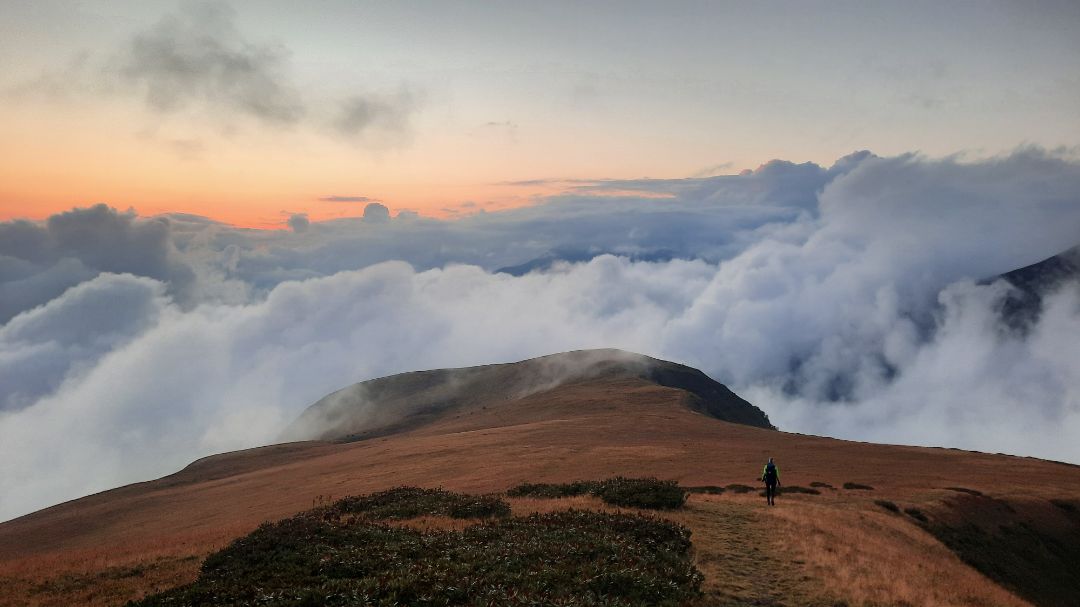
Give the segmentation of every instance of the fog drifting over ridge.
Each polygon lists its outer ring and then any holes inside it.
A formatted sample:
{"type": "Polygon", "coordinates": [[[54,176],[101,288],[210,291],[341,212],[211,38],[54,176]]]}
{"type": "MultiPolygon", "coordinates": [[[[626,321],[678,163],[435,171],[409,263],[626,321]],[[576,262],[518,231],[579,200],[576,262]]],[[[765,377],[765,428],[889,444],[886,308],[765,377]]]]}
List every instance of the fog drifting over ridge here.
{"type": "Polygon", "coordinates": [[[329,392],[363,379],[417,369],[503,362],[578,348],[621,348],[698,367],[763,409],[781,429],[863,440],[972,448],[1080,462],[1080,284],[1071,281],[1046,298],[1043,313],[1027,333],[1008,330],[999,319],[1008,284],[978,282],[1080,244],[1080,161],[1071,153],[1024,148],[1008,156],[970,161],[856,153],[829,167],[773,161],[748,174],[695,179],[586,182],[532,207],[443,221],[403,214],[304,224],[304,230],[248,231],[189,216],[142,218],[101,206],[62,213],[42,223],[14,221],[0,228],[0,520],[98,490],[169,473],[203,455],[270,442],[308,405],[329,392]],[[548,261],[521,276],[496,271],[540,258],[548,261]]]}

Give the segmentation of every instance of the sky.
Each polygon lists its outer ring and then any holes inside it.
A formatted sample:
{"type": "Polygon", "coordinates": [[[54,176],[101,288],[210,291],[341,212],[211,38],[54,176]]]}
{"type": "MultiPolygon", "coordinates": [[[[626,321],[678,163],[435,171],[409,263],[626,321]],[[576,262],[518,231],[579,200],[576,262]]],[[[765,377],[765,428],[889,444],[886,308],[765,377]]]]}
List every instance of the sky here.
{"type": "Polygon", "coordinates": [[[655,4],[318,2],[299,12],[291,2],[6,2],[0,26],[0,521],[90,493],[169,474],[202,456],[272,443],[310,403],[351,383],[401,372],[513,361],[572,349],[620,348],[697,367],[764,410],[782,430],[865,441],[972,449],[1080,463],[1080,271],[1041,290],[1029,317],[1010,313],[1018,290],[999,275],[1057,255],[1080,268],[1080,46],[1076,3],[906,3],[902,8],[855,3],[655,4]]]}
{"type": "Polygon", "coordinates": [[[377,199],[391,208],[440,217],[525,205],[561,189],[555,180],[669,178],[738,173],[776,158],[824,164],[854,152],[995,155],[1027,143],[1050,148],[1075,145],[1080,135],[1078,58],[1080,10],[1074,2],[753,3],[395,2],[321,1],[300,12],[292,2],[4,1],[0,43],[0,218],[43,219],[53,212],[101,202],[147,215],[183,211],[246,227],[282,227],[295,212],[316,220],[359,215],[362,205],[325,199],[377,199]]]}

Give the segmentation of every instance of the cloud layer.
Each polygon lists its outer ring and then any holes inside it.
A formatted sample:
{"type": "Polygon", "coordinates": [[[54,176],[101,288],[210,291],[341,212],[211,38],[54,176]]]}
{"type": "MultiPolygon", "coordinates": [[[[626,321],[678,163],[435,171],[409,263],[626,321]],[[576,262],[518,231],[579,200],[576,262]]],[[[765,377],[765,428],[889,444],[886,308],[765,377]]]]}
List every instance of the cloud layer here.
{"type": "Polygon", "coordinates": [[[167,473],[204,454],[270,442],[308,403],[351,382],[406,370],[497,362],[577,348],[618,347],[698,366],[764,409],[783,429],[862,439],[1002,451],[1080,462],[1074,439],[1080,427],[1080,284],[1069,280],[1045,298],[1042,312],[1027,332],[1010,331],[1000,320],[1007,283],[979,281],[1037,261],[1080,242],[1080,162],[1070,156],[1026,148],[1008,156],[977,161],[855,154],[828,168],[774,161],[744,175],[661,181],[587,182],[533,207],[443,221],[392,213],[383,205],[368,205],[363,218],[309,223],[294,216],[290,231],[239,230],[197,217],[177,215],[147,219],[101,207],[70,211],[43,223],[0,223],[0,290],[5,312],[0,338],[0,519],[93,491],[167,473]]]}

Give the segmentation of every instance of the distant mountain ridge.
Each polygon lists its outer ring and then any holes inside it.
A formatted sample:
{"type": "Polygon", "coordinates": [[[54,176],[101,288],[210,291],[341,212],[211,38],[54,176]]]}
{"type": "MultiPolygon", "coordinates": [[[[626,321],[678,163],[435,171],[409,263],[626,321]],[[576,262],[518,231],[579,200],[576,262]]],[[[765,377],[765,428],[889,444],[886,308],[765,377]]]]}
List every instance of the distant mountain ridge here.
{"type": "Polygon", "coordinates": [[[1080,280],[1080,244],[1070,249],[1041,261],[1003,274],[993,280],[1003,279],[1016,288],[1007,295],[1002,306],[1001,315],[1006,324],[1015,329],[1025,331],[1037,321],[1042,312],[1044,298],[1067,282],[1080,280]]]}
{"type": "Polygon", "coordinates": [[[719,420],[775,430],[764,412],[698,370],[687,366],[615,349],[573,351],[510,363],[451,369],[440,369],[405,373],[361,382],[330,394],[310,406],[282,435],[286,440],[358,440],[418,428],[452,413],[492,409],[507,406],[528,396],[535,396],[565,384],[583,382],[609,382],[613,380],[637,380],[686,391],[685,406],[719,420]]]}

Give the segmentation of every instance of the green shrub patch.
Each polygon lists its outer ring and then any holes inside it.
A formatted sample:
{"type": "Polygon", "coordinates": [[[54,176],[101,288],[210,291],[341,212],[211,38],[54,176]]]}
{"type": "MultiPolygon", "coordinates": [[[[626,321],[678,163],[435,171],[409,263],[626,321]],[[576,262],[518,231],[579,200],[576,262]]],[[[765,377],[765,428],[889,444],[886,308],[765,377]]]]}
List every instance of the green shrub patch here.
{"type": "Polygon", "coordinates": [[[684,506],[688,492],[674,481],[651,478],[634,478],[616,477],[601,481],[579,481],[563,484],[525,483],[514,487],[507,491],[507,495],[513,497],[523,497],[558,498],[589,494],[599,497],[606,503],[623,507],[631,507],[649,509],[676,509],[684,506]]]}
{"type": "Polygon", "coordinates": [[[755,491],[755,488],[747,485],[741,484],[729,484],[724,488],[728,491],[733,493],[740,494],[749,493],[755,491]]]}
{"type": "Polygon", "coordinates": [[[420,531],[406,527],[390,526],[362,518],[336,518],[326,509],[313,510],[273,524],[266,524],[206,559],[196,582],[128,604],[132,607],[154,607],[220,604],[239,606],[375,605],[475,606],[502,605],[607,606],[683,605],[699,596],[702,577],[691,561],[689,530],[668,520],[637,514],[616,514],[573,510],[483,522],[461,531],[420,531]]]}
{"type": "Polygon", "coordinates": [[[984,494],[982,492],[977,490],[961,487],[945,487],[945,489],[950,490],[956,492],[963,493],[976,496],[981,496],[984,494]]]}
{"type": "Polygon", "coordinates": [[[929,520],[924,513],[920,510],[914,507],[904,508],[904,512],[913,518],[921,522],[925,523],[929,520]]]}
{"type": "Polygon", "coordinates": [[[718,486],[692,486],[683,488],[689,493],[694,494],[703,494],[718,495],[725,492],[725,488],[718,486]]]}
{"type": "Polygon", "coordinates": [[[346,497],[325,508],[325,513],[335,515],[354,514],[373,519],[406,519],[424,516],[443,516],[460,519],[510,516],[511,511],[509,505],[497,496],[480,496],[449,492],[441,489],[428,489],[412,487],[399,487],[384,491],[367,495],[346,497]]]}
{"type": "Polygon", "coordinates": [[[891,512],[895,513],[899,513],[900,511],[899,507],[894,503],[890,501],[884,500],[875,500],[874,503],[879,506],[891,512]]]}

